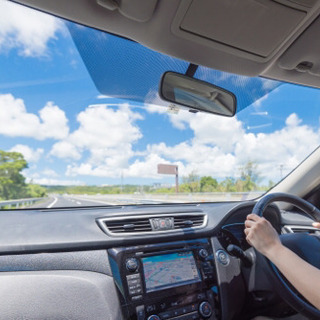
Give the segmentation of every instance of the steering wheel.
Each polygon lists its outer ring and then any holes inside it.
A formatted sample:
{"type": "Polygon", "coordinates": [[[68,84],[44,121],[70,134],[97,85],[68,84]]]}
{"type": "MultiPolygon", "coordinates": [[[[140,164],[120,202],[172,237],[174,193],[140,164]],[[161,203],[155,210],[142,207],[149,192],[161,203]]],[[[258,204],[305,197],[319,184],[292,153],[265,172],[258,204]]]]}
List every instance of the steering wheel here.
{"type": "MultiPolygon", "coordinates": [[[[296,311],[310,319],[320,319],[320,310],[317,309],[300,296],[298,292],[293,288],[270,260],[263,256],[269,266],[266,270],[278,294],[296,311]]],[[[280,235],[280,239],[283,245],[287,247],[310,264],[320,269],[320,238],[317,236],[311,236],[308,234],[293,234],[288,234],[280,235]]],[[[274,193],[266,196],[259,200],[255,205],[252,212],[262,217],[266,207],[273,202],[280,201],[289,203],[299,208],[311,217],[315,221],[320,222],[320,211],[313,205],[299,197],[283,193],[274,193]]]]}

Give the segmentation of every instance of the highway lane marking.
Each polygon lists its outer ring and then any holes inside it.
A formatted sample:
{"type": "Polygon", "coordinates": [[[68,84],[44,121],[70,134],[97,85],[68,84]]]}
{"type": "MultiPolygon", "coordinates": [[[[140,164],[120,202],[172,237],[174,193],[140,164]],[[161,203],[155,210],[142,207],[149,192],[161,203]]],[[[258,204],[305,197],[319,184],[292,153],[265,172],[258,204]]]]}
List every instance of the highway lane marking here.
{"type": "Polygon", "coordinates": [[[80,205],[81,203],[82,202],[76,201],[76,204],[80,205]]]}
{"type": "Polygon", "coordinates": [[[109,202],[107,202],[96,200],[90,200],[86,198],[80,198],[84,201],[96,203],[99,203],[107,205],[117,205],[117,204],[109,202]]]}
{"type": "Polygon", "coordinates": [[[55,205],[55,204],[58,200],[57,196],[56,198],[55,196],[54,199],[52,203],[47,206],[47,208],[50,208],[55,205]]]}

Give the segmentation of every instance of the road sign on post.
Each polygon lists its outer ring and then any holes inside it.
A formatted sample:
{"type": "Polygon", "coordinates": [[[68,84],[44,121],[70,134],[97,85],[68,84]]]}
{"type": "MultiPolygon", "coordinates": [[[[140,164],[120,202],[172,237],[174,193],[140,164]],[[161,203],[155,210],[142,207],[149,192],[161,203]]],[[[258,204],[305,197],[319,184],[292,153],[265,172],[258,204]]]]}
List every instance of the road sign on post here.
{"type": "Polygon", "coordinates": [[[177,165],[163,164],[158,164],[158,174],[164,174],[175,175],[176,189],[176,193],[180,192],[179,191],[179,187],[178,172],[178,167],[177,165]]]}

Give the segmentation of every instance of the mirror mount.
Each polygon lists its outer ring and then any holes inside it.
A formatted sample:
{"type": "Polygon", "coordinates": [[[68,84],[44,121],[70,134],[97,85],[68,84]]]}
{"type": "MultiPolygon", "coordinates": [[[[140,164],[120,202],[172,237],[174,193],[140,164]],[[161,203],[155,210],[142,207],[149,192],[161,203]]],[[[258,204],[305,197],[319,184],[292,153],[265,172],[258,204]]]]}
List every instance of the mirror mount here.
{"type": "Polygon", "coordinates": [[[185,75],[192,78],[194,77],[194,75],[196,72],[198,68],[198,65],[197,65],[190,63],[186,72],[185,75]]]}

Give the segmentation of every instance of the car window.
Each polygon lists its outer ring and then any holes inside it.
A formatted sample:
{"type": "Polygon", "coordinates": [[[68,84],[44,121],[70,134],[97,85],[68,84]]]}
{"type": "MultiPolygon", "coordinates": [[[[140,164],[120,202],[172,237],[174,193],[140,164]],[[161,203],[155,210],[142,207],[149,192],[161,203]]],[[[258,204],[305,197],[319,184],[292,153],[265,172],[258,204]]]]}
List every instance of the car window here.
{"type": "Polygon", "coordinates": [[[185,73],[190,63],[151,50],[135,42],[70,22],[12,3],[0,1],[0,137],[0,208],[5,209],[19,207],[82,206],[174,202],[232,201],[256,198],[264,193],[287,175],[319,145],[319,118],[317,109],[320,98],[320,90],[266,79],[234,75],[199,66],[195,77],[222,87],[236,94],[238,109],[236,116],[231,118],[202,113],[192,113],[178,105],[174,108],[159,98],[158,89],[161,76],[166,71],[185,73]]]}

